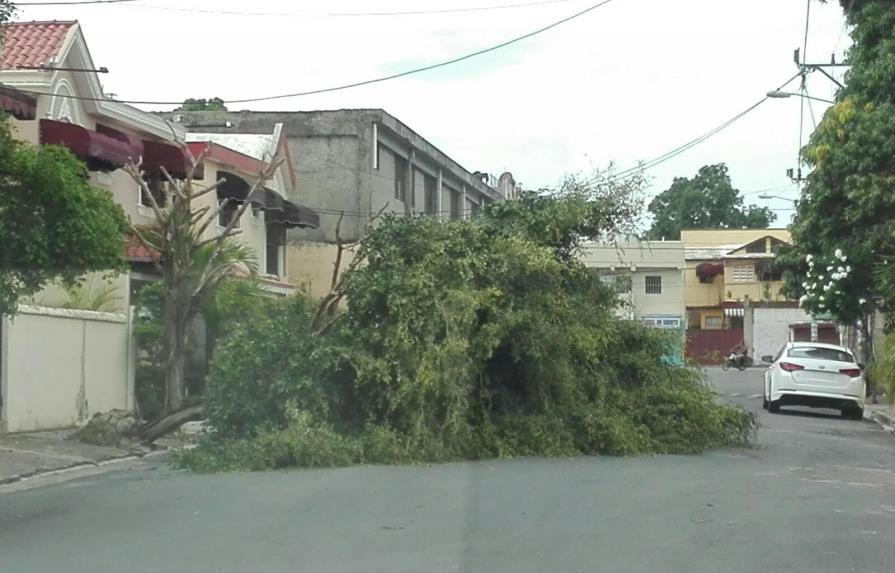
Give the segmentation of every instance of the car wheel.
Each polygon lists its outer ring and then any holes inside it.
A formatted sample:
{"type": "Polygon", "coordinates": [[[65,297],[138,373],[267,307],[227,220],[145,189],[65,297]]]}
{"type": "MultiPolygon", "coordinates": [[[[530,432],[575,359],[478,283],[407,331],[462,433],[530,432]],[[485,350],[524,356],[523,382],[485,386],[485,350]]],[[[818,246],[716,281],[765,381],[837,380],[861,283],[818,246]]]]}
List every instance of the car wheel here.
{"type": "Polygon", "coordinates": [[[858,407],[849,407],[841,409],[841,416],[848,419],[855,420],[863,420],[863,409],[858,407]]]}
{"type": "Polygon", "coordinates": [[[722,367],[721,365],[722,371],[727,371],[729,368],[729,363],[725,361],[722,365],[722,367]]]}
{"type": "Polygon", "coordinates": [[[778,401],[770,401],[768,404],[768,412],[774,414],[779,413],[780,409],[779,399],[778,401]]]}

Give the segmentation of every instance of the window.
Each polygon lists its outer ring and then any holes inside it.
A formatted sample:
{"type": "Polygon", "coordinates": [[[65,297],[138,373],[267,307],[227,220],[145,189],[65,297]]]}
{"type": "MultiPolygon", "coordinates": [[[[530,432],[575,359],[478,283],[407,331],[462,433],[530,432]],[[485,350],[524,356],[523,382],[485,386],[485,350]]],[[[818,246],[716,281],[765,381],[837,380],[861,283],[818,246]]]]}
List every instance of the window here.
{"type": "Polygon", "coordinates": [[[450,190],[450,209],[451,219],[458,219],[462,218],[462,215],[460,205],[460,194],[458,191],[450,190]]]}
{"type": "MultiPolygon", "coordinates": [[[[166,198],[162,181],[163,176],[159,174],[144,174],[143,178],[150,192],[160,207],[165,205],[166,198]]],[[[139,204],[144,206],[151,207],[152,203],[145,189],[140,185],[139,194],[139,204]]]]}
{"type": "Polygon", "coordinates": [[[732,275],[732,282],[740,283],[751,282],[755,282],[755,273],[753,265],[739,265],[731,267],[732,275]]]}
{"type": "Polygon", "coordinates": [[[835,361],[849,363],[854,363],[854,359],[852,355],[846,352],[831,348],[807,346],[802,347],[794,347],[789,350],[788,356],[792,358],[800,358],[835,361]]]}
{"type": "Polygon", "coordinates": [[[424,175],[424,208],[426,213],[432,214],[436,214],[437,208],[437,182],[435,178],[428,175],[424,175]]]}
{"type": "Polygon", "coordinates": [[[408,160],[395,154],[395,198],[405,203],[407,199],[408,160]]]}
{"type": "Polygon", "coordinates": [[[269,275],[280,276],[281,272],[281,262],[283,250],[286,240],[286,228],[280,224],[270,222],[267,226],[265,272],[269,275]]]}
{"type": "Polygon", "coordinates": [[[647,275],[645,278],[645,294],[662,294],[662,277],[660,276],[647,275]]]}
{"type": "Polygon", "coordinates": [[[602,283],[612,288],[619,294],[629,294],[632,289],[631,275],[627,274],[606,273],[599,276],[602,283]]]}
{"type": "MultiPolygon", "coordinates": [[[[231,200],[221,199],[218,204],[223,206],[218,213],[218,225],[225,228],[237,215],[239,208],[238,204],[231,200]]],[[[239,228],[239,221],[237,220],[233,226],[233,228],[239,228]]]]}
{"type": "Polygon", "coordinates": [[[723,317],[719,316],[705,316],[704,319],[704,329],[709,330],[717,330],[722,329],[723,325],[723,317]]]}

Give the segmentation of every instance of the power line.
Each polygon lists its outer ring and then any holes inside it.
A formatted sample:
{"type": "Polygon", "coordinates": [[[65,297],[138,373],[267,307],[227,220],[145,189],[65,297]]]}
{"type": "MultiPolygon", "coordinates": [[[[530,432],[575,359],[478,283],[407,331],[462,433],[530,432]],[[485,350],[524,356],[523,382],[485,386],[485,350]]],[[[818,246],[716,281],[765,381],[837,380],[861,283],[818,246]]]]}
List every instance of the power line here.
{"type": "Polygon", "coordinates": [[[78,0],[68,2],[54,1],[20,2],[10,2],[14,6],[60,6],[79,5],[102,4],[113,4],[133,2],[137,0],[78,0]]]}
{"type": "MultiPolygon", "coordinates": [[[[383,82],[447,66],[501,49],[545,32],[585,15],[613,1],[614,0],[604,0],[587,8],[533,31],[489,47],[485,48],[445,61],[381,77],[335,86],[300,92],[250,98],[224,100],[228,104],[235,104],[252,103],[327,93],[359,87],[383,82]]],[[[76,100],[97,101],[109,101],[105,98],[95,98],[70,94],[53,94],[45,92],[26,90],[20,90],[30,94],[63,97],[76,100]]],[[[145,105],[180,105],[184,101],[118,100],[112,100],[121,103],[145,105]]]]}
{"type": "Polygon", "coordinates": [[[57,6],[99,4],[112,4],[129,3],[135,8],[178,12],[220,15],[286,17],[297,16],[308,14],[335,17],[370,17],[432,15],[491,11],[535,7],[581,1],[579,0],[543,0],[531,2],[486,6],[408,11],[354,12],[316,12],[310,11],[290,12],[234,11],[228,10],[204,9],[142,4],[135,4],[141,0],[79,0],[67,2],[61,1],[35,2],[14,2],[20,6],[57,6]]]}
{"type": "MultiPolygon", "coordinates": [[[[650,160],[612,175],[607,180],[614,181],[626,179],[643,172],[669,160],[699,144],[722,131],[758,107],[770,98],[766,96],[755,103],[718,126],[694,139],[684,144],[650,160]]],[[[774,91],[779,91],[800,75],[800,72],[790,78],[774,91]]]]}

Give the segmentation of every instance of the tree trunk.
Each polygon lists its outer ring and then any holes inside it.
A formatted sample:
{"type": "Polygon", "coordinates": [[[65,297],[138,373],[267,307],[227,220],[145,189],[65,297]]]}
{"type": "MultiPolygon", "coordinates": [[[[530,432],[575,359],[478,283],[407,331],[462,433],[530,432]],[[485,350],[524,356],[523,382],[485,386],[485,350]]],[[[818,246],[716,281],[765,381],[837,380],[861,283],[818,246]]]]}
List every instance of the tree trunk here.
{"type": "Polygon", "coordinates": [[[201,418],[203,411],[203,405],[194,405],[168,415],[150,425],[143,428],[139,433],[139,438],[144,442],[150,443],[167,434],[176,430],[185,423],[197,419],[201,418]]]}
{"type": "Polygon", "coordinates": [[[186,323],[184,316],[188,313],[188,309],[183,308],[181,303],[182,297],[175,287],[169,290],[166,297],[165,306],[164,340],[165,368],[165,384],[166,404],[165,411],[169,414],[181,410],[183,406],[184,394],[184,377],[186,334],[186,323]]]}

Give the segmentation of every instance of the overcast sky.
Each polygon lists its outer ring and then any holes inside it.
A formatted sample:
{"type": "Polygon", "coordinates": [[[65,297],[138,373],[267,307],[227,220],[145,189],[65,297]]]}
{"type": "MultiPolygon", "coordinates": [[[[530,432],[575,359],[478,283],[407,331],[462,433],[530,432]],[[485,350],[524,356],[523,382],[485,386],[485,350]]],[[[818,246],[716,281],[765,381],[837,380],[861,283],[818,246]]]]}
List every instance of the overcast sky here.
{"type": "MultiPolygon", "coordinates": [[[[659,155],[719,125],[752,104],[796,72],[791,52],[803,42],[806,0],[614,0],[588,14],[520,43],[455,65],[383,83],[323,95],[230,106],[234,109],[295,110],[383,107],[471,171],[511,172],[529,189],[554,185],[565,173],[615,162],[622,169],[659,155]]],[[[132,4],[28,7],[20,12],[19,20],[74,19],[80,20],[95,63],[111,70],[101,78],[106,90],[121,99],[182,100],[187,97],[245,98],[313,89],[381,76],[459,56],[529,32],[595,4],[597,0],[561,0],[520,8],[424,15],[342,16],[333,13],[415,11],[530,3],[538,0],[239,0],[141,0],[132,4]],[[220,14],[224,10],[274,13],[279,15],[220,14]]],[[[795,165],[799,134],[799,98],[770,100],[719,135],[651,170],[653,194],[667,188],[674,176],[690,176],[703,164],[727,162],[735,185],[747,194],[747,201],[780,209],[791,206],[786,200],[763,201],[755,197],[764,188],[794,199],[796,192],[784,172],[795,165]]],[[[835,49],[838,60],[849,43],[840,4],[812,2],[808,62],[828,61],[835,49]]],[[[810,94],[831,99],[834,85],[816,72],[808,81],[810,94]]],[[[826,104],[813,102],[815,115],[819,121],[826,104]]],[[[806,108],[806,138],[814,126],[806,108]]],[[[779,211],[780,223],[789,223],[790,211],[779,211]]]]}

